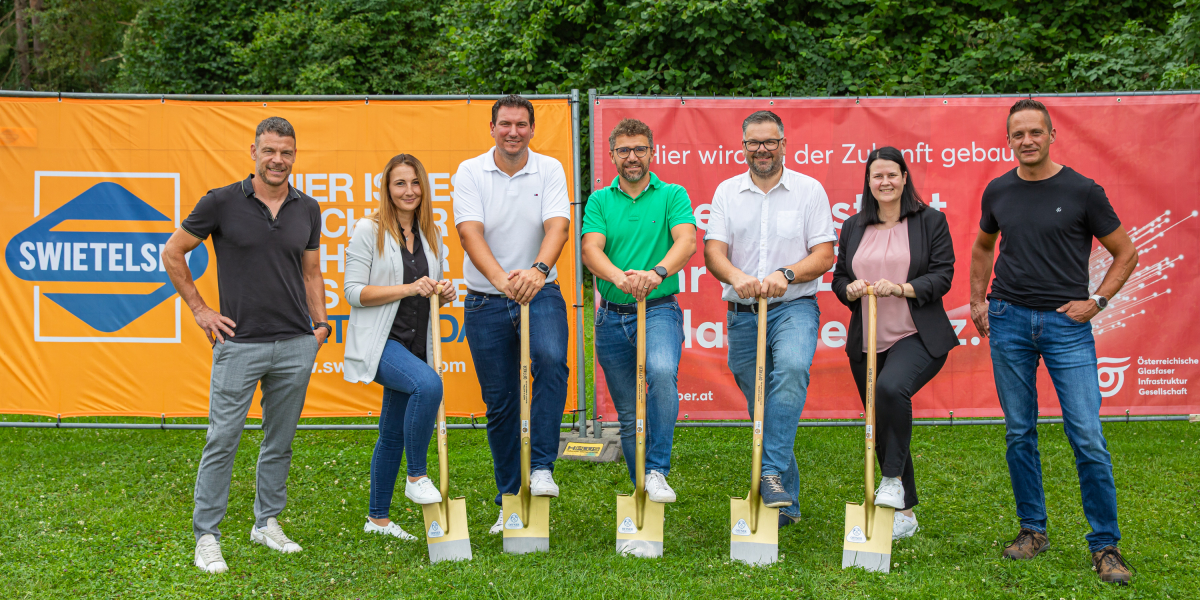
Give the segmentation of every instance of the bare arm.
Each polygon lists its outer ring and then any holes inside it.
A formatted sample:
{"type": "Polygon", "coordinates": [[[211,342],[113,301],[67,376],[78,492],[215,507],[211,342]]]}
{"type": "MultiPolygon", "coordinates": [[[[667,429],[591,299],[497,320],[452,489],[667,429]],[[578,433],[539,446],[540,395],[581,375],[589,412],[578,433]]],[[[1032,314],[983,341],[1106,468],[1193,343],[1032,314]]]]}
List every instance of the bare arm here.
{"type": "Polygon", "coordinates": [[[988,307],[986,296],[994,262],[994,252],[999,233],[987,233],[980,230],[972,247],[970,271],[970,311],[972,320],[980,336],[985,337],[989,336],[988,313],[988,307]]]}
{"type": "Polygon", "coordinates": [[[754,298],[761,294],[761,282],[756,278],[746,274],[734,266],[728,258],[729,247],[726,242],[710,239],[705,242],[704,256],[707,270],[720,282],[732,285],[740,298],[745,299],[754,298]]]}
{"type": "MultiPolygon", "coordinates": [[[[695,226],[689,223],[683,223],[671,228],[673,243],[665,256],[658,264],[667,269],[669,278],[685,267],[688,261],[694,254],[696,249],[695,234],[695,226]]],[[[640,300],[645,298],[659,286],[666,278],[661,278],[652,270],[628,270],[623,273],[632,280],[630,285],[632,292],[626,291],[640,300]]]]}
{"type": "MultiPolygon", "coordinates": [[[[1122,225],[1108,235],[1098,239],[1113,257],[1113,261],[1100,285],[1094,293],[1110,299],[1117,294],[1131,275],[1138,263],[1138,256],[1136,248],[1122,225]]],[[[1094,301],[1090,299],[1069,302],[1058,308],[1058,312],[1064,312],[1071,318],[1080,322],[1087,322],[1101,311],[1094,301]]]]}
{"type": "Polygon", "coordinates": [[[208,306],[198,291],[189,268],[186,263],[186,254],[199,246],[203,241],[181,229],[177,229],[165,245],[161,258],[171,283],[192,312],[197,325],[203,330],[210,343],[224,343],[226,337],[233,337],[236,324],[229,318],[222,315],[208,306]]]}
{"type": "Polygon", "coordinates": [[[606,236],[597,232],[590,232],[582,236],[582,260],[585,266],[595,275],[601,279],[612,283],[624,292],[633,294],[627,287],[627,278],[624,271],[614,265],[604,252],[606,241],[606,236]]]}
{"type": "MultiPolygon", "coordinates": [[[[795,274],[793,284],[805,283],[821,277],[834,265],[836,258],[833,249],[835,243],[831,241],[818,244],[810,249],[810,254],[798,262],[786,266],[795,274]]],[[[761,285],[761,294],[769,298],[783,297],[789,284],[783,273],[777,270],[766,276],[761,285]]]]}
{"type": "MultiPolygon", "coordinates": [[[[537,261],[553,267],[557,261],[565,244],[569,237],[569,219],[562,217],[553,217],[543,222],[544,230],[544,237],[537,256],[537,261]]],[[[544,285],[546,278],[540,271],[531,267],[514,269],[507,273],[508,287],[505,293],[515,301],[521,304],[528,304],[544,285]]]]}
{"type": "MultiPolygon", "coordinates": [[[[306,297],[310,319],[315,323],[322,323],[327,321],[325,302],[324,278],[320,268],[318,250],[306,250],[302,260],[302,269],[306,292],[306,297]]],[[[329,330],[323,327],[315,329],[314,334],[317,338],[319,344],[324,344],[329,334],[329,330]]]]}
{"type": "Polygon", "coordinates": [[[472,263],[489,281],[498,290],[502,293],[507,293],[508,279],[507,274],[499,264],[492,253],[484,237],[484,226],[482,222],[476,221],[464,221],[456,225],[465,252],[470,258],[472,263]]]}

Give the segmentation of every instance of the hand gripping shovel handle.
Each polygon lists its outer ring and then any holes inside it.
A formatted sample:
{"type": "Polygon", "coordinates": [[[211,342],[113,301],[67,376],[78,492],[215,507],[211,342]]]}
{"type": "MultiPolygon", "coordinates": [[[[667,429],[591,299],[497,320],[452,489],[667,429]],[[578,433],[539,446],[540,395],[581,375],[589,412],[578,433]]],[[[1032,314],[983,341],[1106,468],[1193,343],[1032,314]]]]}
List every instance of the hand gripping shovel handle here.
{"type": "Polygon", "coordinates": [[[530,482],[531,459],[530,432],[531,390],[530,327],[529,318],[529,304],[521,304],[520,309],[520,351],[521,355],[520,376],[520,388],[521,400],[520,411],[521,427],[520,431],[521,453],[521,488],[520,492],[521,518],[523,523],[529,523],[531,497],[530,482]]]}
{"type": "MultiPolygon", "coordinates": [[[[865,504],[868,509],[866,513],[869,520],[873,514],[874,499],[875,433],[875,392],[877,360],[877,300],[872,286],[868,286],[865,293],[867,300],[868,313],[867,336],[867,368],[865,386],[865,504]]],[[[868,536],[872,535],[872,523],[868,520],[868,536]]]]}
{"type": "Polygon", "coordinates": [[[761,500],[760,491],[763,445],[763,425],[765,405],[765,358],[768,304],[766,297],[758,298],[755,382],[755,399],[753,419],[752,458],[752,477],[749,497],[750,511],[750,531],[757,534],[761,500]]]}
{"type": "Polygon", "coordinates": [[[636,526],[640,531],[644,525],[646,494],[645,485],[646,391],[646,300],[642,299],[637,301],[637,329],[636,358],[637,362],[636,419],[636,448],[635,463],[636,485],[635,495],[636,513],[636,526]]]}

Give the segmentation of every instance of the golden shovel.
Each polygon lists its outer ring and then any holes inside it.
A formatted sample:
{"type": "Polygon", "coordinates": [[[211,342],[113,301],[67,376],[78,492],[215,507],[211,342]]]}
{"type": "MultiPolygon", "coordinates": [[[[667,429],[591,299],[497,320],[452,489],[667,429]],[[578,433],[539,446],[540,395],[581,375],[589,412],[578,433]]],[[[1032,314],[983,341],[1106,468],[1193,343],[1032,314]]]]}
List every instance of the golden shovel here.
{"type": "Polygon", "coordinates": [[[519,493],[502,495],[503,523],[503,549],[505,553],[518,554],[549,551],[549,497],[532,495],[530,487],[531,454],[530,437],[531,369],[530,351],[529,306],[525,304],[520,307],[520,348],[521,352],[520,381],[521,406],[520,410],[521,476],[521,487],[519,493]]]}
{"type": "Polygon", "coordinates": [[[663,548],[664,504],[649,500],[645,487],[646,387],[646,352],[645,339],[646,303],[644,299],[637,302],[637,338],[636,451],[635,467],[636,483],[634,495],[618,494],[616,499],[617,515],[616,549],[618,554],[651,558],[662,557],[663,548]]]}
{"type": "Polygon", "coordinates": [[[876,297],[872,286],[868,286],[866,292],[868,306],[867,349],[867,368],[865,386],[865,500],[863,504],[847,503],[842,568],[859,567],[869,571],[888,573],[890,569],[894,509],[874,505],[875,423],[876,335],[876,297]]]}
{"type": "Polygon", "coordinates": [[[731,498],[731,550],[730,555],[733,560],[744,562],[755,566],[775,563],[778,558],[778,509],[766,507],[761,500],[760,490],[762,463],[763,429],[765,394],[765,353],[767,325],[767,299],[761,296],[758,300],[757,323],[757,352],[755,376],[755,401],[753,418],[752,473],[750,492],[746,500],[738,497],[731,498]]]}
{"type": "MultiPolygon", "coordinates": [[[[448,456],[445,405],[444,398],[437,413],[437,446],[439,465],[439,484],[442,501],[438,503],[422,505],[430,562],[435,563],[445,560],[471,560],[472,552],[469,537],[464,496],[449,498],[448,456]]],[[[441,289],[440,284],[430,298],[430,320],[433,325],[432,332],[433,361],[438,374],[442,378],[442,368],[439,297],[441,289]]]]}

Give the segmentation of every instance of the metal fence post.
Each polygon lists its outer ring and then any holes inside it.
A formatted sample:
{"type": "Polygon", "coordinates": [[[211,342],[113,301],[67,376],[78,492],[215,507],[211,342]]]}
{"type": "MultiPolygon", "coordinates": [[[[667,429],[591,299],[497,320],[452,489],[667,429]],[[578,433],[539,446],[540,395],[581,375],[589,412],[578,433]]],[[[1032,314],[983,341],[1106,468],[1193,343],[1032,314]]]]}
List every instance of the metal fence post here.
{"type": "Polygon", "coordinates": [[[581,162],[580,147],[581,140],[580,133],[581,129],[579,103],[580,97],[578,89],[572,89],[570,95],[572,122],[574,184],[574,229],[576,304],[577,367],[576,371],[577,383],[577,420],[579,427],[579,438],[585,438],[587,434],[587,401],[586,378],[584,322],[583,273],[581,233],[583,215],[582,200],[581,162]]]}

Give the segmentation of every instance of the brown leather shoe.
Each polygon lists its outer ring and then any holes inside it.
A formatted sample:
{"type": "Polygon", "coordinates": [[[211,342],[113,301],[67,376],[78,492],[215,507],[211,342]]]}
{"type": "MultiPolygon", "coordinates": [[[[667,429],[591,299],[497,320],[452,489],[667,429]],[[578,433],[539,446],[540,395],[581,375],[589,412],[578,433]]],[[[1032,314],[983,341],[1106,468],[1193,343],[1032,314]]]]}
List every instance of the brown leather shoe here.
{"type": "Polygon", "coordinates": [[[1092,554],[1093,568],[1099,575],[1104,582],[1113,583],[1120,585],[1127,585],[1131,579],[1132,575],[1118,548],[1114,546],[1107,546],[1092,554]]]}
{"type": "Polygon", "coordinates": [[[1025,560],[1034,558],[1048,546],[1048,539],[1046,533],[1041,533],[1023,527],[1016,538],[1004,546],[1002,557],[1015,560],[1025,560]]]}

